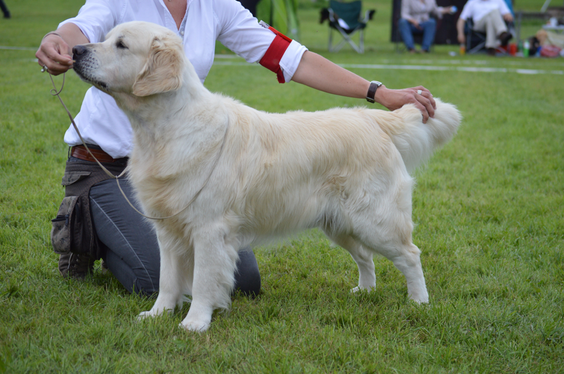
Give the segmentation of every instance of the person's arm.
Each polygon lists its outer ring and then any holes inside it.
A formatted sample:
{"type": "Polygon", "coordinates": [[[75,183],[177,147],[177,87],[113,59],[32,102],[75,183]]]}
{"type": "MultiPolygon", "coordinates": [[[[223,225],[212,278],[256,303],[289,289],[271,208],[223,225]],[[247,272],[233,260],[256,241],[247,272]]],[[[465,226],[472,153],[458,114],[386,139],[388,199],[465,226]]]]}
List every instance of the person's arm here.
{"type": "Polygon", "coordinates": [[[36,54],[39,66],[46,67],[49,72],[54,75],[58,75],[67,71],[73,66],[72,53],[72,48],[76,45],[90,42],[78,27],[72,23],[66,23],[52,33],[48,33],[43,39],[39,48],[36,54]]]}
{"type": "Polygon", "coordinates": [[[103,40],[105,36],[116,24],[120,23],[123,6],[122,2],[107,0],[87,0],[80,10],[77,16],[67,20],[61,23],[56,31],[49,33],[44,37],[36,54],[39,65],[45,66],[51,74],[57,75],[65,72],[72,67],[72,48],[77,45],[92,42],[97,42],[103,40]]]}
{"type": "Polygon", "coordinates": [[[513,17],[511,11],[505,2],[506,1],[500,0],[498,0],[500,13],[501,14],[503,19],[507,22],[511,22],[513,21],[513,17]]]}
{"type": "Polygon", "coordinates": [[[464,44],[466,41],[464,29],[466,24],[466,20],[473,17],[475,2],[469,0],[464,6],[462,10],[456,25],[459,43],[464,44]]]}
{"type": "Polygon", "coordinates": [[[459,18],[456,25],[457,30],[458,38],[459,43],[464,44],[466,41],[464,31],[465,24],[466,22],[464,19],[460,18],[459,18]]]}
{"type": "Polygon", "coordinates": [[[419,23],[416,19],[412,17],[411,12],[410,14],[411,5],[409,0],[404,0],[403,2],[402,0],[401,11],[401,18],[406,19],[409,23],[413,24],[416,28],[420,29],[420,27],[419,23]]]}
{"type": "MultiPolygon", "coordinates": [[[[304,51],[300,48],[295,48],[286,59],[287,48],[291,48],[291,44],[287,41],[279,43],[272,40],[277,38],[274,32],[259,25],[249,12],[242,7],[240,3],[233,1],[226,1],[218,12],[221,28],[219,39],[223,44],[250,62],[258,62],[272,71],[276,72],[280,82],[291,80],[328,93],[355,98],[366,98],[370,82],[351,72],[310,51],[304,51]],[[267,56],[273,44],[277,45],[273,52],[274,58],[267,56]],[[243,39],[242,30],[248,36],[243,39]],[[301,55],[294,61],[293,56],[301,55]]],[[[392,110],[399,108],[408,103],[413,103],[421,110],[425,123],[429,117],[434,116],[435,102],[430,92],[422,86],[400,90],[391,90],[382,85],[376,90],[375,101],[392,110]],[[416,94],[421,89],[421,95],[416,94]]]]}
{"type": "Polygon", "coordinates": [[[446,7],[436,6],[435,10],[435,14],[440,18],[442,18],[442,15],[447,14],[454,14],[454,6],[450,6],[446,7]]]}
{"type": "MultiPolygon", "coordinates": [[[[302,59],[297,69],[292,78],[293,81],[306,85],[312,88],[333,94],[356,98],[366,98],[370,82],[363,78],[335,64],[321,56],[312,52],[308,51],[303,54],[302,59]]],[[[397,109],[408,103],[414,104],[422,113],[424,123],[429,117],[433,117],[436,105],[432,95],[427,89],[421,86],[399,90],[389,89],[383,85],[376,90],[375,101],[387,108],[391,110],[397,109]],[[418,90],[421,90],[421,94],[417,94],[418,90]]]]}
{"type": "Polygon", "coordinates": [[[427,3],[430,9],[431,9],[430,13],[432,13],[436,15],[441,20],[443,15],[451,12],[452,8],[451,6],[446,7],[438,6],[436,2],[436,0],[427,0],[427,3]]]}

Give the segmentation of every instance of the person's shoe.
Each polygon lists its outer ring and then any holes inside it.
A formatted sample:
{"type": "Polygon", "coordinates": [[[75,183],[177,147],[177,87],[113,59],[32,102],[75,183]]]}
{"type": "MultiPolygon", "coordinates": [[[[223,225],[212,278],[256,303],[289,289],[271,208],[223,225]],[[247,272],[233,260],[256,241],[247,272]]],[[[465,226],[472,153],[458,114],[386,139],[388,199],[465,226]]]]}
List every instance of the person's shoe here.
{"type": "Polygon", "coordinates": [[[510,33],[506,32],[502,32],[499,36],[499,39],[501,43],[501,46],[506,47],[508,43],[512,36],[510,33]]]}
{"type": "Polygon", "coordinates": [[[8,19],[10,19],[11,18],[11,14],[9,13],[5,13],[3,18],[8,19]]]}
{"type": "Polygon", "coordinates": [[[496,49],[494,48],[487,48],[487,54],[490,56],[495,56],[496,54],[496,49]]]}
{"type": "Polygon", "coordinates": [[[89,256],[84,254],[67,253],[69,254],[60,255],[58,267],[61,274],[64,278],[71,277],[77,279],[84,279],[88,273],[89,274],[93,272],[93,266],[95,261],[89,256]]]}
{"type": "Polygon", "coordinates": [[[414,54],[418,52],[414,49],[410,49],[407,51],[411,54],[414,54]]]}

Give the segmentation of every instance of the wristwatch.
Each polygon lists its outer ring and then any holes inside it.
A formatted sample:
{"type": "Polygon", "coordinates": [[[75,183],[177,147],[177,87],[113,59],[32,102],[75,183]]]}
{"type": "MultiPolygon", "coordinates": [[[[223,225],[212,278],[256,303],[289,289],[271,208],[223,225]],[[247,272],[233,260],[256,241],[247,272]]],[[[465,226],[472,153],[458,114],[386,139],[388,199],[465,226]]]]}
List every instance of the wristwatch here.
{"type": "Polygon", "coordinates": [[[378,81],[371,81],[370,84],[366,97],[366,100],[371,103],[373,103],[376,101],[374,100],[377,89],[382,85],[382,83],[378,81]]]}

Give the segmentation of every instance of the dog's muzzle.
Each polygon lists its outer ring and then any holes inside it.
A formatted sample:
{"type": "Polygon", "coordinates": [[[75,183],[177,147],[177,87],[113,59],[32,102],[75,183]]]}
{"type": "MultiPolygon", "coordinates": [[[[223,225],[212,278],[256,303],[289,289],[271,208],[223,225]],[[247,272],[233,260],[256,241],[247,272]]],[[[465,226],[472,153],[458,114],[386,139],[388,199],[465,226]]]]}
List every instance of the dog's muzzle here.
{"type": "Polygon", "coordinates": [[[94,72],[99,66],[98,60],[94,57],[89,48],[83,45],[78,45],[72,48],[74,62],[73,67],[74,71],[78,74],[80,78],[92,84],[97,87],[102,89],[106,89],[107,87],[106,83],[101,81],[94,76],[94,72]]]}
{"type": "Polygon", "coordinates": [[[79,66],[80,71],[86,68],[92,68],[93,66],[92,62],[92,58],[87,47],[83,45],[78,45],[72,48],[74,64],[79,66]]]}
{"type": "Polygon", "coordinates": [[[83,57],[87,54],[88,50],[84,45],[77,45],[72,49],[73,55],[73,59],[77,60],[83,57]]]}

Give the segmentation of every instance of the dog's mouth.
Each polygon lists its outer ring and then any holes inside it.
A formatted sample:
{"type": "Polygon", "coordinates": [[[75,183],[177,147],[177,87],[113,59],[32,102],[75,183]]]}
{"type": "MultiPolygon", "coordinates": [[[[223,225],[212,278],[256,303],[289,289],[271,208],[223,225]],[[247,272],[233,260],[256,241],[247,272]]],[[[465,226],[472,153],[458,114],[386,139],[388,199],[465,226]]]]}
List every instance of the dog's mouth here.
{"type": "Polygon", "coordinates": [[[82,69],[74,65],[73,69],[82,80],[93,85],[94,86],[106,92],[108,91],[108,85],[104,82],[97,79],[90,74],[85,73],[82,69]]]}
{"type": "Polygon", "coordinates": [[[72,58],[76,61],[73,65],[73,69],[80,78],[84,81],[91,84],[97,88],[107,92],[109,86],[104,82],[95,77],[91,72],[97,68],[98,63],[88,58],[81,58],[75,55],[72,58]]]}

